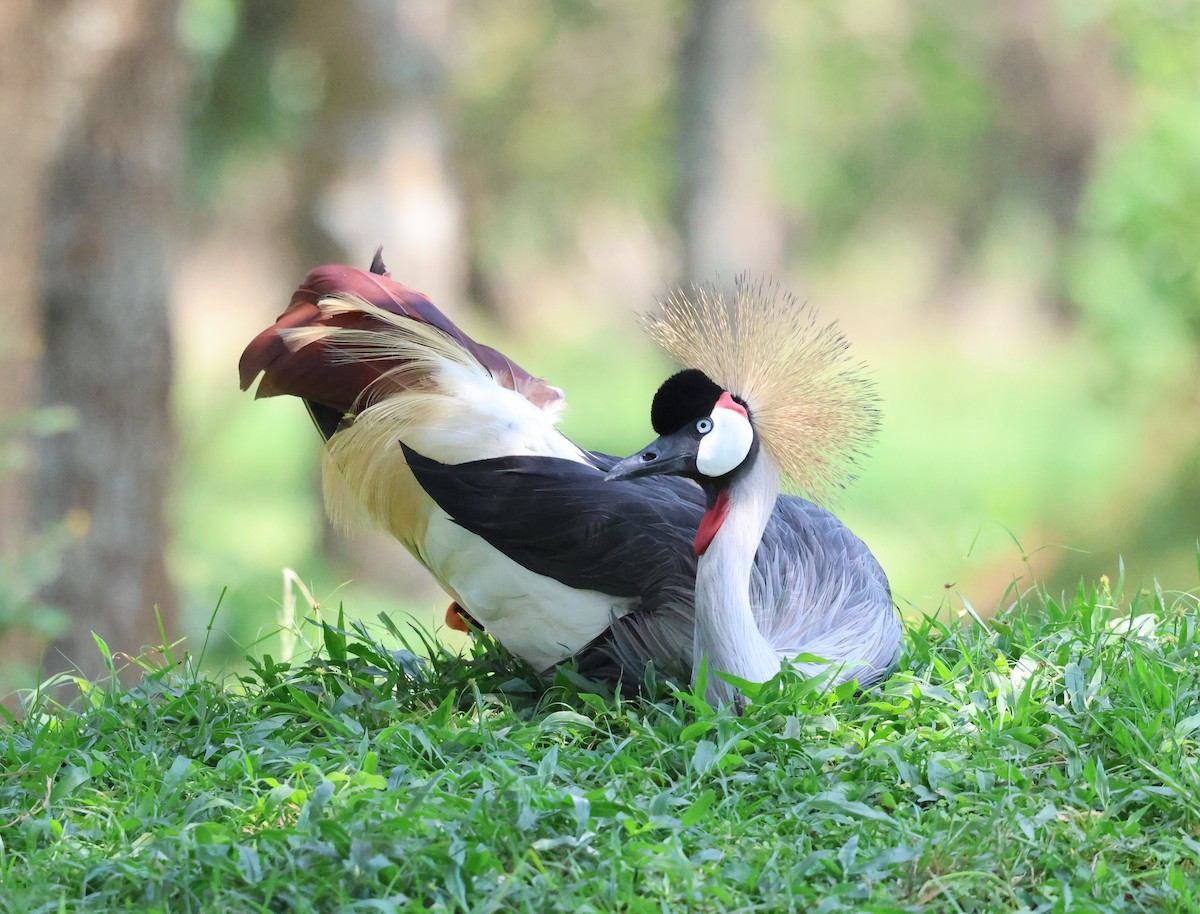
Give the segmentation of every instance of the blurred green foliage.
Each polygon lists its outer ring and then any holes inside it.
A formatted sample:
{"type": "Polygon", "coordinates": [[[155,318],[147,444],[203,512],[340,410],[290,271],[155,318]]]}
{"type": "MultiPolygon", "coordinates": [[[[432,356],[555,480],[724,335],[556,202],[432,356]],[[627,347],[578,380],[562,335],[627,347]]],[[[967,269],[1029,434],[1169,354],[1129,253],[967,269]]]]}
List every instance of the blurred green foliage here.
{"type": "MultiPolygon", "coordinates": [[[[66,613],[42,599],[42,591],[57,576],[65,549],[72,534],[69,520],[29,538],[17,551],[0,556],[0,642],[13,636],[25,636],[37,643],[47,642],[62,634],[68,625],[66,613]]],[[[45,407],[0,418],[0,474],[16,473],[27,468],[31,459],[30,450],[37,438],[61,433],[74,426],[76,419],[73,411],[65,407],[45,407]]],[[[36,651],[27,657],[7,658],[8,663],[0,664],[0,695],[5,695],[19,685],[25,685],[35,673],[36,651]]]]}
{"type": "Polygon", "coordinates": [[[685,4],[662,2],[649,6],[629,0],[611,3],[571,2],[550,5],[523,0],[513,4],[475,4],[464,26],[464,65],[455,72],[457,163],[472,206],[473,239],[483,264],[499,271],[507,257],[520,256],[549,261],[569,255],[578,236],[580,207],[615,198],[631,205],[659,223],[670,221],[674,170],[670,154],[674,125],[672,74],[676,41],[685,24],[685,4]]]}
{"type": "MultiPolygon", "coordinates": [[[[997,596],[1024,554],[1057,542],[1089,552],[1056,551],[1050,585],[1072,589],[1078,576],[1112,572],[1123,553],[1140,580],[1192,586],[1200,504],[1196,382],[1200,350],[1200,5],[1191,0],[1063,0],[1042,4],[967,5],[950,2],[805,4],[762,2],[763,80],[776,204],[786,232],[786,275],[877,303],[878,336],[861,341],[885,397],[886,423],[877,451],[839,509],[879,552],[901,598],[928,612],[968,562],[1003,555],[976,583],[997,596]],[[1018,337],[970,327],[977,299],[1002,296],[1018,337]]],[[[613,303],[581,290],[567,317],[537,299],[586,285],[572,277],[621,265],[595,264],[590,222],[599,211],[636,214],[665,259],[673,249],[675,56],[690,19],[687,3],[518,2],[456,4],[442,115],[454,139],[450,158],[465,201],[473,294],[481,305],[501,278],[520,292],[503,328],[468,314],[465,328],[569,391],[565,431],[588,448],[628,452],[646,442],[646,404],[667,366],[637,335],[631,312],[652,302],[613,303]]],[[[296,564],[329,600],[352,593],[320,557],[314,436],[297,404],[262,402],[184,389],[178,569],[197,614],[210,609],[222,584],[230,585],[225,620],[243,642],[261,630],[261,594],[278,592],[280,567],[296,564]]],[[[323,3],[186,0],[180,27],[194,63],[192,174],[199,203],[211,204],[224,176],[250,162],[336,141],[329,132],[379,101],[379,62],[356,42],[356,3],[331,14],[323,3]]],[[[407,598],[356,593],[350,607],[360,614],[407,598]]],[[[228,360],[191,385],[231,376],[235,351],[228,360]]],[[[841,302],[821,300],[821,311],[836,313],[841,302]]]]}
{"type": "Polygon", "coordinates": [[[299,6],[290,0],[185,0],[181,5],[178,32],[189,54],[192,91],[192,111],[189,120],[188,148],[193,202],[202,207],[214,203],[221,174],[242,158],[268,155],[282,144],[293,145],[299,140],[305,117],[319,99],[320,85],[312,87],[305,98],[299,98],[293,86],[304,86],[303,76],[288,64],[296,58],[287,34],[299,6]]]}
{"type": "Polygon", "coordinates": [[[1200,5],[1186,2],[1115,3],[1111,3],[1114,26],[1124,38],[1115,55],[1132,111],[1123,131],[1107,139],[1085,198],[1073,280],[1077,297],[1102,335],[1104,343],[1131,364],[1146,360],[1147,347],[1184,336],[1194,347],[1200,336],[1200,66],[1197,62],[1200,45],[1200,5]]]}

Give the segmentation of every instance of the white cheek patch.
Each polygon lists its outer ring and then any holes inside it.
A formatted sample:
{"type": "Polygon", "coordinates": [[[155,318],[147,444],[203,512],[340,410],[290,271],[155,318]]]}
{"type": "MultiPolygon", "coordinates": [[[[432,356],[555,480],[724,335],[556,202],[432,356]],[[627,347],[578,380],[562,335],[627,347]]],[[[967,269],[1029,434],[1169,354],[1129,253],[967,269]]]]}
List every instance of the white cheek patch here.
{"type": "Polygon", "coordinates": [[[701,438],[698,449],[696,463],[698,471],[708,477],[720,477],[739,466],[749,453],[753,440],[753,431],[749,421],[743,411],[718,406],[711,414],[713,429],[701,438]]]}

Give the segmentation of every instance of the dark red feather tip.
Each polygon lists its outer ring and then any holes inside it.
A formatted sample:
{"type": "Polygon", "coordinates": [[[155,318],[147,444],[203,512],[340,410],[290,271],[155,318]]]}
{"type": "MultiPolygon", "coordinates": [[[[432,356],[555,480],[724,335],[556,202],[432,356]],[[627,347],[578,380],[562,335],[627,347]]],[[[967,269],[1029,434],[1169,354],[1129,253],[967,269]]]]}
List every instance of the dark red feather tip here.
{"type": "Polygon", "coordinates": [[[239,366],[241,389],[248,389],[258,375],[263,375],[255,397],[293,395],[347,414],[362,409],[379,398],[396,392],[398,381],[386,375],[400,360],[346,361],[332,359],[329,345],[319,340],[295,350],[287,347],[280,332],[296,327],[351,327],[362,330],[385,329],[382,320],[357,311],[322,316],[317,303],[334,295],[357,297],[384,311],[433,326],[463,346],[492,374],[498,384],[520,393],[540,408],[561,399],[562,395],[495,350],[475,342],[450,321],[426,296],[393,280],[385,269],[380,248],[375,254],[369,272],[344,265],[327,265],[311,270],[292,297],[288,307],[273,324],[253,339],[242,355],[239,366]]]}

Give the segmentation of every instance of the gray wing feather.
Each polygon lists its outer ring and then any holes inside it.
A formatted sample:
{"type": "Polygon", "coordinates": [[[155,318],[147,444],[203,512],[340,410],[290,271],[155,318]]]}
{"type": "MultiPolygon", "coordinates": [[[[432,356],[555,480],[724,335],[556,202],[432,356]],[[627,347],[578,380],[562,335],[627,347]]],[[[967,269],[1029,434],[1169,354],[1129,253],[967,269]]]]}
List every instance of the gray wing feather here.
{"type": "MultiPolygon", "coordinates": [[[[882,678],[895,663],[901,628],[885,573],[864,543],[831,513],[803,499],[787,496],[780,497],[757,554],[751,585],[751,600],[761,632],[784,657],[808,653],[842,665],[838,680],[857,678],[864,687],[882,678]]],[[[815,672],[825,668],[825,664],[801,663],[799,667],[815,672]]]]}
{"type": "MultiPolygon", "coordinates": [[[[785,656],[811,654],[841,665],[836,680],[857,679],[864,688],[879,680],[895,665],[900,628],[885,573],[866,545],[833,514],[800,497],[781,496],[757,551],[751,582],[751,600],[761,632],[785,656]]],[[[677,681],[689,681],[694,660],[695,621],[694,581],[651,612],[635,612],[614,621],[613,626],[578,655],[581,671],[601,680],[639,684],[647,662],[677,681]]],[[[800,667],[813,675],[826,669],[826,663],[799,663],[800,667]]]]}

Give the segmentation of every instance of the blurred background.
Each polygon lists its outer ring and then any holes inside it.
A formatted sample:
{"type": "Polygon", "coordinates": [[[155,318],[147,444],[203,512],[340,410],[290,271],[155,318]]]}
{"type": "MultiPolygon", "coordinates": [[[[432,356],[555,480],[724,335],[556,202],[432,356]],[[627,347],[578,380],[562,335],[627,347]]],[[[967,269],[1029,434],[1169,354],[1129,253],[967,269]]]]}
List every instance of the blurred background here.
{"type": "Polygon", "coordinates": [[[379,243],[394,277],[425,292],[468,332],[568,391],[565,431],[585,447],[626,454],[649,440],[648,400],[670,367],[641,335],[635,318],[679,282],[766,273],[843,325],[884,397],[884,429],[856,484],[833,506],[880,556],[905,614],[991,612],[1035,579],[1057,592],[1123,569],[1130,587],[1196,588],[1200,500],[1200,5],[1194,0],[1012,0],[1002,3],[751,0],[509,0],[7,0],[0,9],[0,269],[5,277],[0,392],[0,693],[71,665],[95,676],[103,669],[93,630],[115,651],[137,654],[163,630],[214,667],[234,668],[246,650],[275,652],[288,567],[323,605],[368,618],[383,610],[438,626],[447,601],[401,548],[379,536],[338,537],[321,520],[316,436],[300,402],[254,399],[236,388],[241,348],[281,311],[307,268],[330,261],[366,266],[379,243]]]}

